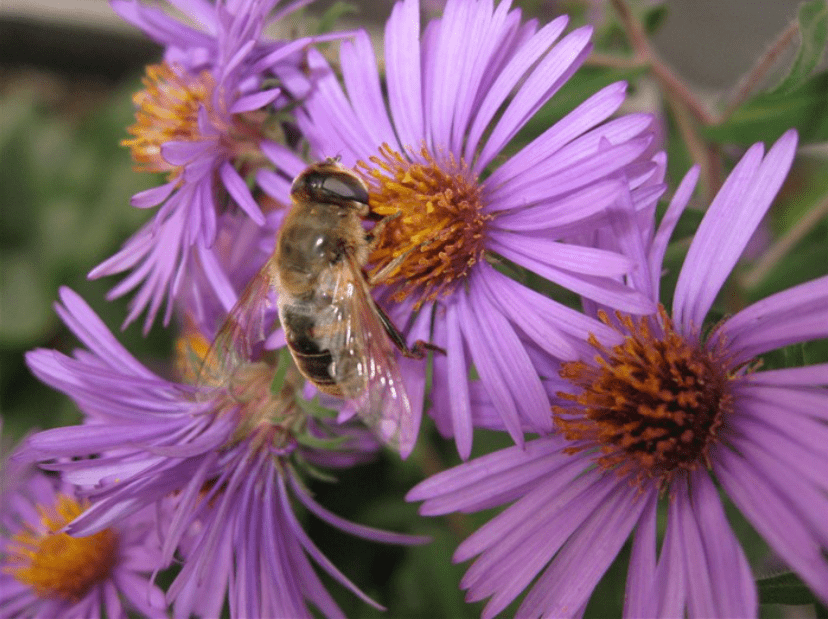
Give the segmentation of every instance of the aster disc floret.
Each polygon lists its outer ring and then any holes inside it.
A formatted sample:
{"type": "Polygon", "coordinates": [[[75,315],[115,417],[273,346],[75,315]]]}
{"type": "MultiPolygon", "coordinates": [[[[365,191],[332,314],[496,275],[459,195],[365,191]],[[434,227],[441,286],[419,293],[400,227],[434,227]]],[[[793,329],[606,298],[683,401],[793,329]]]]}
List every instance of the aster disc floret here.
{"type": "Polygon", "coordinates": [[[393,543],[422,543],[425,539],[382,531],[347,522],[315,503],[302,479],[313,472],[355,464],[375,454],[379,447],[364,428],[336,425],[335,413],[303,398],[301,378],[285,348],[254,359],[229,359],[212,355],[201,327],[192,320],[179,345],[178,380],[165,379],[148,370],[123,348],[78,294],[62,288],[58,314],[87,348],[70,357],[52,350],[31,350],[26,359],[35,376],[73,398],[86,416],[85,425],[57,428],[33,435],[26,442],[18,457],[57,471],[70,483],[93,486],[84,491],[93,505],[64,528],[72,536],[95,535],[145,507],[165,515],[155,524],[163,538],[158,569],[183,556],[185,564],[166,594],[178,616],[218,617],[227,598],[233,617],[306,616],[310,603],[328,617],[342,616],[311,564],[311,560],[365,601],[381,609],[333,566],[305,533],[293,511],[296,502],[337,528],[374,541],[393,543]]]}
{"type": "MultiPolygon", "coordinates": [[[[717,438],[720,426],[732,411],[731,379],[738,372],[724,355],[727,346],[702,346],[698,337],[686,338],[677,331],[661,305],[658,317],[616,316],[623,342],[608,349],[592,336],[589,343],[599,352],[592,361],[564,362],[559,375],[572,384],[576,391],[556,393],[568,403],[553,407],[556,424],[566,439],[580,446],[567,448],[568,454],[597,447],[601,454],[596,464],[623,476],[633,476],[641,485],[655,480],[665,488],[675,474],[702,466],[710,468],[709,450],[717,438]]],[[[604,312],[598,312],[603,323],[611,326],[615,325],[604,312]]]]}
{"type": "MultiPolygon", "coordinates": [[[[278,144],[285,141],[277,115],[293,98],[282,85],[281,78],[290,79],[292,90],[301,91],[308,81],[301,78],[302,50],[315,39],[306,37],[290,41],[273,40],[263,34],[267,26],[286,12],[273,12],[279,0],[220,0],[214,5],[195,0],[175,3],[197,27],[185,25],[158,8],[127,0],[112,0],[114,11],[166,48],[162,63],[147,66],[143,90],[135,95],[136,121],[123,144],[130,148],[137,170],[166,173],[167,182],[134,195],[132,205],[141,208],[158,207],[153,219],[127,241],[122,249],[90,272],[91,278],[130,272],[111,292],[112,299],[136,290],[125,323],[131,322],[146,310],[145,331],[150,328],[166,299],[164,322],[168,324],[184,278],[203,267],[203,254],[217,240],[224,213],[242,213],[260,226],[265,224],[265,215],[247,182],[266,171],[270,174],[268,188],[273,189],[274,166],[282,175],[292,176],[302,164],[300,158],[278,144]]],[[[222,296],[222,277],[207,273],[204,279],[214,295],[222,296]]]]}
{"type": "MultiPolygon", "coordinates": [[[[512,504],[462,543],[454,556],[459,561],[477,557],[461,582],[471,600],[490,599],[482,616],[498,614],[524,590],[529,589],[518,610],[517,617],[580,616],[598,582],[632,533],[633,537],[625,600],[624,616],[757,616],[758,599],[751,567],[729,523],[720,493],[725,494],[786,564],[799,575],[822,601],[828,601],[828,487],[823,472],[828,466],[825,425],[828,420],[828,364],[778,369],[763,369],[760,356],[775,349],[828,336],[828,276],[779,292],[705,328],[710,308],[784,180],[794,156],[798,136],[790,130],[764,155],[761,143],[749,149],[712,202],[691,245],[678,278],[671,315],[662,309],[644,318],[599,311],[613,333],[591,338],[592,354],[568,363],[551,362],[549,388],[560,433],[485,456],[425,481],[409,493],[410,500],[425,500],[421,512],[432,515],[512,504]],[[666,530],[659,537],[657,524],[666,511],[666,530]]],[[[698,170],[693,170],[680,185],[655,235],[640,234],[633,208],[616,212],[618,230],[627,229],[627,237],[614,240],[642,259],[631,284],[657,298],[666,243],[692,192],[698,170]]]]}
{"type": "MultiPolygon", "coordinates": [[[[632,264],[617,252],[589,247],[575,241],[606,225],[606,214],[623,190],[649,191],[652,208],[663,187],[663,157],[654,154],[651,115],[635,114],[608,120],[623,103],[626,85],[618,83],[599,91],[522,149],[513,142],[522,127],[569,79],[589,54],[591,28],[579,28],[565,35],[566,16],[539,27],[535,21],[524,22],[508,2],[448,0],[443,16],[420,30],[420,7],[417,0],[397,2],[385,27],[383,84],[368,35],[362,32],[341,44],[340,59],[345,89],[320,54],[311,51],[307,63],[320,80],[298,113],[300,127],[318,157],[339,155],[345,165],[356,167],[369,184],[371,208],[388,218],[372,258],[377,296],[410,340],[429,340],[447,352],[433,358],[433,413],[441,430],[455,437],[461,456],[470,455],[473,422],[470,377],[473,368],[499,416],[498,423],[520,444],[525,430],[552,432],[551,416],[540,413],[547,397],[527,349],[534,346],[560,358],[573,358],[590,332],[605,326],[527,288],[503,273],[502,264],[510,262],[601,303],[633,314],[653,311],[652,301],[618,281],[632,264]]],[[[421,385],[419,367],[407,373],[411,383],[421,385]]]]}
{"type": "Polygon", "coordinates": [[[70,486],[31,467],[10,462],[4,465],[0,514],[0,613],[4,617],[99,617],[126,618],[128,609],[147,617],[166,617],[162,592],[149,582],[149,573],[160,565],[160,545],[153,535],[152,523],[145,512],[89,536],[73,537],[64,532],[64,528],[89,508],[89,502],[70,486]]]}

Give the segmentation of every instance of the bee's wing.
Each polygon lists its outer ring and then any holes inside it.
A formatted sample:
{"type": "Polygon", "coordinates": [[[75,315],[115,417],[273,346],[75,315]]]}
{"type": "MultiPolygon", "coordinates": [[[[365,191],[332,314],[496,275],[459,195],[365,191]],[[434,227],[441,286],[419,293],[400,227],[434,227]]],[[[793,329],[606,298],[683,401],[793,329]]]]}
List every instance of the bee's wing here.
{"type": "Polygon", "coordinates": [[[255,344],[264,340],[266,336],[265,321],[270,293],[278,288],[278,271],[274,258],[271,257],[248,284],[240,297],[228,314],[206,354],[202,363],[197,382],[198,386],[217,387],[225,384],[240,365],[251,360],[255,344]]]}
{"type": "Polygon", "coordinates": [[[358,416],[383,442],[397,450],[402,446],[406,448],[413,444],[415,423],[412,409],[395,356],[396,350],[384,327],[362,271],[352,257],[348,257],[338,276],[333,298],[341,325],[337,330],[340,340],[331,347],[332,352],[341,351],[337,356],[356,358],[359,363],[347,365],[349,371],[355,371],[362,377],[361,388],[354,388],[355,382],[344,377],[333,376],[343,389],[344,397],[354,400],[358,416]]]}

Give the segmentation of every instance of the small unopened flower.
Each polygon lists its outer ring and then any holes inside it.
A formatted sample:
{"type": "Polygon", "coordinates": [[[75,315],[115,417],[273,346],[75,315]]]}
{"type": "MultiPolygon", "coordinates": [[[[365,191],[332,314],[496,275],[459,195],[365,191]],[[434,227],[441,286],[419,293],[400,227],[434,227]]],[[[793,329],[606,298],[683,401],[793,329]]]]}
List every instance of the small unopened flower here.
{"type": "Polygon", "coordinates": [[[3,477],[3,490],[0,497],[0,614],[4,617],[93,617],[126,618],[128,612],[137,612],[146,617],[166,617],[163,593],[149,582],[149,575],[160,565],[160,544],[153,534],[152,521],[144,512],[88,536],[79,537],[67,535],[64,528],[89,507],[89,502],[67,484],[60,484],[57,478],[30,467],[10,462],[0,473],[3,477]]]}
{"type": "Polygon", "coordinates": [[[330,618],[342,615],[312,567],[311,560],[361,598],[379,608],[328,561],[303,530],[292,510],[296,501],[333,526],[371,540],[394,543],[420,543],[424,539],[381,531],[344,521],[315,502],[302,481],[312,471],[350,465],[379,449],[365,428],[340,427],[333,422],[336,414],[302,398],[303,381],[285,348],[261,359],[226,366],[220,357],[207,354],[210,345],[198,329],[184,333],[177,370],[180,380],[167,380],[146,369],[119,344],[89,307],[73,292],[63,288],[57,312],[86,347],[71,358],[51,350],[35,350],[26,355],[29,366],[39,378],[73,398],[87,417],[85,425],[52,429],[29,437],[19,455],[21,459],[42,461],[44,467],[62,472],[65,481],[92,487],[85,491],[93,505],[66,527],[71,536],[94,535],[147,506],[162,506],[165,517],[158,525],[162,538],[162,565],[180,557],[184,566],[167,593],[177,616],[218,616],[227,598],[233,617],[310,616],[308,602],[330,618]]]}
{"type": "Polygon", "coordinates": [[[135,94],[136,120],[123,144],[130,148],[137,170],[166,174],[166,183],[134,195],[132,205],[141,208],[158,207],[153,219],[127,241],[122,249],[90,272],[92,278],[124,272],[130,272],[110,293],[111,299],[136,290],[126,322],[131,322],[146,310],[145,331],[149,329],[165,300],[164,323],[169,321],[183,278],[202,265],[193,253],[210,247],[217,237],[222,213],[241,212],[261,226],[266,219],[247,182],[265,167],[275,177],[274,165],[292,175],[301,161],[286,148],[270,150],[267,158],[262,150],[285,140],[274,114],[291,100],[276,78],[288,74],[296,89],[302,50],[314,39],[303,38],[292,41],[271,40],[262,34],[265,26],[285,13],[271,13],[279,0],[220,0],[213,5],[196,0],[176,3],[199,27],[185,25],[158,8],[126,0],[113,0],[112,6],[123,18],[144,30],[147,35],[166,48],[163,62],[147,66],[143,90],[135,94]]]}
{"type": "MultiPolygon", "coordinates": [[[[828,601],[828,498],[826,494],[828,397],[828,364],[763,370],[758,356],[775,349],[828,336],[828,276],[802,284],[753,304],[711,326],[705,322],[713,302],[783,182],[793,160],[797,139],[791,130],[763,156],[762,144],[752,146],[729,176],[700,224],[679,276],[670,313],[663,309],[644,317],[598,311],[615,337],[591,337],[592,356],[559,365],[559,379],[550,382],[557,434],[479,458],[423,482],[409,493],[409,500],[425,500],[421,512],[432,515],[512,504],[460,544],[454,560],[477,558],[461,581],[470,601],[490,598],[483,617],[495,616],[528,587],[517,617],[581,616],[596,584],[631,534],[633,538],[625,600],[625,616],[751,617],[757,614],[757,591],[748,561],[729,524],[719,492],[726,494],[773,550],[824,601],[828,601]],[[666,529],[660,537],[657,515],[666,511],[666,529]]],[[[657,298],[665,245],[692,191],[696,170],[681,184],[655,236],[645,243],[631,210],[617,213],[617,229],[628,231],[621,244],[642,259],[633,284],[657,298]]]]}
{"type": "MultiPolygon", "coordinates": [[[[617,253],[563,241],[606,225],[606,211],[625,187],[660,186],[662,169],[654,162],[650,115],[629,115],[605,123],[624,101],[626,85],[618,83],[601,90],[520,150],[513,139],[545,102],[571,77],[590,52],[590,27],[564,34],[568,19],[563,16],[540,28],[535,22],[522,23],[520,11],[483,2],[448,0],[444,14],[420,31],[420,6],[416,0],[397,2],[385,30],[385,85],[381,85],[373,49],[365,32],[341,44],[340,60],[346,88],[342,88],[319,53],[309,54],[309,65],[320,81],[299,112],[300,126],[318,156],[338,155],[362,174],[369,187],[372,210],[389,218],[381,240],[371,257],[373,277],[383,274],[375,293],[410,340],[430,340],[447,351],[434,357],[433,413],[447,433],[454,436],[461,456],[471,453],[473,419],[469,380],[473,367],[500,416],[500,422],[520,444],[525,426],[539,433],[553,430],[550,417],[539,412],[547,397],[523,340],[557,357],[570,358],[594,321],[528,288],[504,273],[507,261],[604,304],[635,313],[652,312],[652,301],[616,280],[630,269],[631,261],[617,253]]],[[[422,368],[410,372],[411,384],[423,389],[422,368]]]]}

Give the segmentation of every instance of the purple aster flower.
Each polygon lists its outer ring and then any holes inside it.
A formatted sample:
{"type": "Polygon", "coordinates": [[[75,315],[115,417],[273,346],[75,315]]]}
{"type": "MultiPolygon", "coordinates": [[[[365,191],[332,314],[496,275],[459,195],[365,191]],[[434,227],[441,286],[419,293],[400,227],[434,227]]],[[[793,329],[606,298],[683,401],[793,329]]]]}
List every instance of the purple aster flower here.
{"type": "MultiPolygon", "coordinates": [[[[547,401],[542,382],[521,340],[527,339],[553,356],[569,359],[594,326],[591,319],[521,285],[497,267],[505,260],[598,302],[633,313],[652,312],[652,300],[617,281],[633,264],[619,253],[562,241],[607,224],[607,210],[622,192],[651,185],[660,191],[663,167],[653,160],[652,116],[637,113],[608,121],[624,100],[626,85],[620,82],[601,90],[521,149],[512,144],[517,133],[574,73],[590,52],[590,27],[563,34],[568,20],[563,16],[540,28],[535,20],[522,23],[520,10],[510,10],[510,2],[448,0],[443,16],[421,30],[418,0],[396,3],[385,30],[385,90],[381,84],[373,49],[365,32],[342,44],[340,56],[344,90],[319,53],[309,53],[309,66],[320,78],[298,114],[300,127],[318,156],[340,156],[343,164],[357,167],[369,185],[372,210],[389,218],[381,241],[372,255],[373,275],[384,272],[376,295],[410,340],[430,340],[447,351],[434,357],[433,411],[441,429],[454,437],[461,457],[470,455],[473,421],[469,377],[474,368],[512,438],[522,444],[524,426],[541,433],[552,431],[552,419],[542,411],[547,401]]],[[[422,366],[407,371],[410,383],[423,389],[422,366]]]]}
{"type": "MultiPolygon", "coordinates": [[[[461,582],[470,600],[490,599],[482,616],[493,617],[529,587],[517,617],[580,616],[596,584],[631,533],[633,538],[625,601],[625,616],[756,616],[757,592],[747,559],[727,520],[719,491],[724,492],[782,560],[800,575],[822,601],[828,601],[828,474],[828,389],[828,364],[762,370],[757,357],[777,348],[828,336],[828,276],[803,284],[762,300],[709,327],[704,323],[713,302],[780,187],[793,161],[797,139],[791,130],[764,155],[761,143],[750,148],[715,197],[695,236],[678,279],[671,316],[663,309],[644,318],[601,312],[604,322],[617,332],[614,338],[591,337],[594,357],[562,364],[551,390],[556,393],[553,412],[560,433],[479,458],[426,480],[411,491],[408,500],[423,500],[422,513],[432,515],[512,504],[460,544],[454,560],[476,559],[461,582]],[[659,545],[657,521],[660,508],[666,513],[666,529],[659,545]]],[[[641,267],[631,282],[657,299],[664,252],[673,228],[691,193],[698,173],[694,171],[682,182],[653,240],[645,245],[628,208],[617,210],[617,226],[630,255],[640,255],[641,267]]]]}
{"type": "Polygon", "coordinates": [[[85,537],[70,537],[64,528],[88,507],[88,500],[78,495],[70,485],[58,483],[58,479],[29,466],[11,461],[3,465],[0,504],[0,615],[10,619],[14,617],[102,617],[126,619],[128,610],[146,617],[166,617],[163,593],[149,581],[149,574],[159,566],[161,549],[146,511],[85,537]]]}
{"type": "Polygon", "coordinates": [[[208,247],[216,240],[221,213],[238,210],[261,226],[266,220],[245,179],[262,168],[285,167],[291,174],[297,158],[286,150],[269,149],[270,160],[263,155],[263,146],[284,139],[278,124],[263,121],[292,100],[283,88],[273,86],[274,78],[296,93],[308,87],[300,69],[302,48],[325,37],[303,38],[292,41],[272,41],[261,34],[267,25],[297,7],[296,2],[287,10],[270,14],[278,0],[220,0],[214,4],[201,0],[188,0],[174,4],[200,27],[186,26],[159,9],[126,0],[112,0],[117,13],[165,47],[164,63],[146,67],[145,89],[134,96],[137,122],[129,130],[133,137],[122,142],[130,148],[139,170],[168,174],[168,182],[135,195],[131,203],[138,208],[159,207],[154,217],[115,254],[90,272],[92,278],[130,271],[129,275],[113,288],[109,297],[115,298],[137,289],[126,321],[127,325],[146,309],[145,331],[149,329],[166,297],[165,323],[169,321],[184,275],[200,267],[200,262],[193,258],[193,249],[208,247]]]}
{"type": "Polygon", "coordinates": [[[69,357],[52,350],[35,350],[26,355],[29,366],[41,380],[71,396],[87,416],[86,425],[49,430],[29,437],[20,455],[22,459],[48,461],[46,468],[60,471],[66,481],[83,486],[93,505],[65,529],[71,535],[92,535],[149,506],[161,506],[166,517],[159,524],[162,540],[162,566],[178,557],[184,566],[167,593],[177,616],[218,616],[227,596],[233,617],[309,616],[308,601],[326,616],[336,617],[342,614],[319,580],[310,560],[361,598],[379,608],[329,562],[303,531],[291,507],[296,501],[336,528],[379,542],[416,543],[426,540],[377,530],[344,521],[315,502],[300,478],[312,469],[352,465],[379,449],[365,428],[341,428],[328,423],[336,414],[303,399],[299,374],[284,348],[271,359],[240,364],[230,376],[221,377],[221,366],[194,370],[207,349],[207,340],[191,333],[187,350],[196,357],[180,365],[181,382],[164,379],[146,369],[121,346],[89,307],[74,293],[64,288],[56,311],[86,347],[69,357]]]}

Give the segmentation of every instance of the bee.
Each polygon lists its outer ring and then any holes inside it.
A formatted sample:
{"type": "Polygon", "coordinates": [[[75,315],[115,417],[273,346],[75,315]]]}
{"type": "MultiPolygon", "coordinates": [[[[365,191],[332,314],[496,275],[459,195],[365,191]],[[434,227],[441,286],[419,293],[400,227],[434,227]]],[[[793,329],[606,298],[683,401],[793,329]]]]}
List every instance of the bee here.
{"type": "MultiPolygon", "coordinates": [[[[441,350],[421,340],[409,349],[402,334],[370,295],[370,282],[364,269],[388,219],[370,210],[368,189],[362,179],[333,158],[312,165],[296,177],[291,188],[292,206],[278,231],[275,251],[248,285],[219,332],[203,365],[209,368],[221,363],[224,377],[251,355],[254,341],[264,339],[264,312],[271,291],[278,292],[278,315],[289,350],[300,373],[323,393],[354,401],[358,416],[387,444],[396,449],[414,442],[413,412],[395,357],[396,349],[406,357],[422,359],[428,349],[441,350]],[[363,220],[376,222],[371,230],[363,228],[363,220]]],[[[381,270],[372,280],[379,281],[398,267],[399,259],[381,270]]]]}

